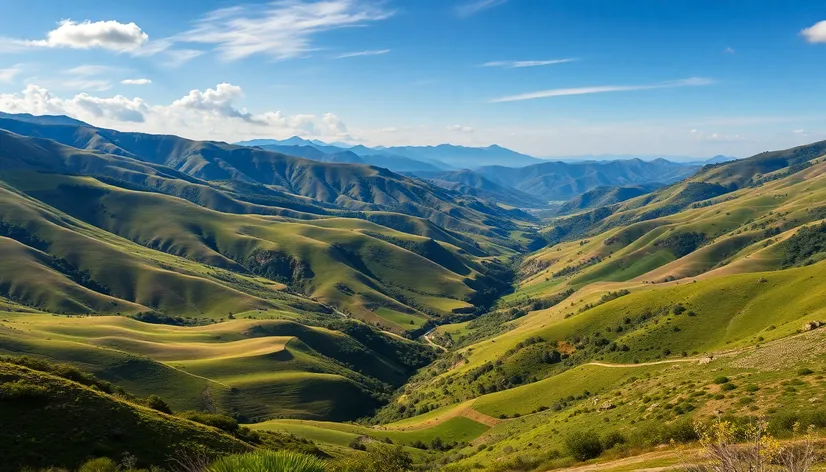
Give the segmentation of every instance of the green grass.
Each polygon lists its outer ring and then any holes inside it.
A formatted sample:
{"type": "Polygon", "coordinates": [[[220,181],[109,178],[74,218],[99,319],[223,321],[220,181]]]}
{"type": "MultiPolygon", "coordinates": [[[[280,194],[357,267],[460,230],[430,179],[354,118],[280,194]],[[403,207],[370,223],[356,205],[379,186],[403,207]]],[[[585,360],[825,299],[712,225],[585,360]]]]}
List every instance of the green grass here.
{"type": "MultiPolygon", "coordinates": [[[[397,360],[371,350],[353,338],[340,332],[304,326],[291,321],[239,320],[206,326],[186,327],[148,324],[122,317],[68,317],[22,313],[5,313],[0,322],[0,353],[16,355],[27,354],[75,364],[133,392],[144,396],[159,394],[177,411],[215,408],[252,420],[281,417],[346,420],[369,414],[378,405],[376,396],[390,388],[383,381],[394,385],[403,381],[409,369],[397,360]],[[345,363],[358,365],[358,369],[343,367],[345,363]]],[[[401,342],[403,347],[411,343],[401,342]]]]}
{"type": "Polygon", "coordinates": [[[383,428],[377,429],[354,425],[337,423],[300,421],[292,420],[275,420],[263,423],[248,425],[253,429],[283,431],[302,437],[316,441],[336,445],[347,445],[354,439],[360,436],[366,436],[379,440],[384,440],[388,438],[397,444],[408,445],[419,442],[430,444],[434,439],[438,438],[447,443],[454,442],[470,442],[485,433],[490,428],[469,418],[461,417],[451,418],[430,427],[419,429],[395,430],[383,428]]]}
{"type": "Polygon", "coordinates": [[[570,370],[542,381],[516,388],[480,397],[472,405],[475,410],[496,417],[502,415],[509,416],[529,414],[536,411],[542,407],[549,408],[568,397],[575,397],[583,395],[587,391],[591,395],[598,395],[606,390],[613,388],[630,378],[642,376],[666,368],[662,366],[619,368],[611,368],[595,366],[582,366],[570,370]]]}
{"type": "Polygon", "coordinates": [[[68,262],[92,280],[105,285],[108,295],[78,285],[50,266],[48,256],[4,239],[0,251],[16,251],[4,257],[7,265],[0,273],[12,287],[12,296],[47,310],[77,313],[145,311],[155,309],[179,315],[219,318],[234,313],[266,309],[324,311],[317,303],[286,292],[280,281],[317,299],[396,331],[416,329],[434,313],[444,315],[471,306],[464,301],[475,293],[467,281],[482,278],[479,261],[454,245],[463,242],[444,234],[441,243],[427,237],[404,233],[360,219],[289,220],[279,217],[218,212],[181,199],[155,193],[126,190],[88,177],[11,173],[3,176],[6,182],[51,206],[21,196],[8,188],[0,188],[0,220],[20,226],[43,242],[42,249],[68,262]],[[55,291],[34,292],[34,287],[57,287],[55,291]],[[155,216],[160,213],[167,215],[162,221],[155,216]],[[270,279],[248,275],[250,271],[270,279]]]}
{"type": "Polygon", "coordinates": [[[16,472],[24,467],[45,467],[52,466],[75,467],[91,456],[108,456],[119,459],[126,452],[136,456],[142,465],[164,465],[171,455],[195,448],[202,448],[213,453],[241,452],[250,449],[248,445],[214,429],[152,410],[59,377],[27,368],[0,362],[0,421],[3,425],[0,436],[3,447],[3,460],[0,464],[0,471],[16,472]],[[13,396],[9,395],[11,385],[28,386],[27,390],[13,396]]]}

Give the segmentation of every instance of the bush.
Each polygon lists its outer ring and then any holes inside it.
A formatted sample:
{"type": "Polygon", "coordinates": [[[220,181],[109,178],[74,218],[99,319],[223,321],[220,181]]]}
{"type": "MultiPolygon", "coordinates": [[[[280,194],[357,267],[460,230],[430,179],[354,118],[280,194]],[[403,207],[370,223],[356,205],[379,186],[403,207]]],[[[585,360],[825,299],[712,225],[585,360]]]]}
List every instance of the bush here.
{"type": "Polygon", "coordinates": [[[730,383],[726,383],[721,386],[721,390],[724,391],[730,391],[735,389],[738,387],[734,384],[730,383]]]}
{"type": "Polygon", "coordinates": [[[119,469],[118,465],[112,460],[108,458],[97,458],[89,461],[83,464],[78,470],[78,472],[117,472],[119,469]]]}
{"type": "Polygon", "coordinates": [[[350,441],[349,446],[351,449],[365,451],[367,450],[366,446],[362,443],[361,438],[362,437],[357,437],[350,441]]]}
{"type": "Polygon", "coordinates": [[[207,413],[196,411],[185,411],[178,414],[181,417],[191,421],[217,428],[229,433],[234,434],[238,432],[239,426],[236,420],[226,415],[211,413],[207,413]]]}
{"type": "Polygon", "coordinates": [[[604,449],[610,449],[618,445],[627,444],[627,438],[621,433],[617,431],[610,431],[603,436],[602,442],[604,449]]]}
{"type": "Polygon", "coordinates": [[[714,379],[714,383],[717,384],[725,384],[729,382],[729,378],[728,378],[724,376],[719,376],[714,379]]]}
{"type": "Polygon", "coordinates": [[[172,414],[173,412],[170,406],[160,397],[156,395],[151,395],[145,400],[146,406],[160,412],[168,414],[172,414]]]}
{"type": "Polygon", "coordinates": [[[797,374],[803,376],[810,375],[814,373],[814,371],[808,368],[800,368],[797,372],[797,374]]]}
{"type": "Polygon", "coordinates": [[[283,451],[257,451],[251,453],[227,456],[218,460],[208,467],[206,472],[326,472],[325,462],[317,458],[303,454],[283,451]]]}
{"type": "Polygon", "coordinates": [[[565,438],[565,446],[568,453],[578,461],[584,461],[598,457],[603,451],[603,446],[598,435],[592,431],[575,432],[565,438]]]}

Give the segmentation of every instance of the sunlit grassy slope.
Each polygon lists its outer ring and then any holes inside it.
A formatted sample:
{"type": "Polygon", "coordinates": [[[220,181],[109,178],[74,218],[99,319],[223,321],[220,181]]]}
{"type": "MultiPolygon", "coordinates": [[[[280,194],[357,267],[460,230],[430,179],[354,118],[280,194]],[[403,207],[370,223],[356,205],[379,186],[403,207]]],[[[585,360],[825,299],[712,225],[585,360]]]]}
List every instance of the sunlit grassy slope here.
{"type": "MultiPolygon", "coordinates": [[[[461,408],[502,421],[480,440],[493,448],[460,451],[471,456],[465,466],[521,457],[543,458],[550,449],[563,450],[563,438],[569,431],[619,429],[631,436],[646,428],[721,411],[745,415],[804,407],[805,394],[789,396],[797,368],[823,362],[822,335],[793,337],[826,317],[826,280],[822,250],[815,247],[807,259],[790,262],[788,243],[803,228],[818,226],[826,216],[826,167],[819,144],[811,147],[775,154],[789,158],[759,176],[745,177],[756,165],[762,169],[764,156],[702,171],[712,183],[729,186],[717,197],[693,199],[675,213],[657,212],[668,197],[689,187],[681,183],[617,214],[614,224],[596,223],[584,238],[561,241],[524,259],[518,289],[499,303],[494,311],[473,321],[439,327],[432,337],[445,345],[460,347],[414,377],[376,418],[381,423],[394,421],[425,422],[428,416],[461,408]],[[721,395],[711,380],[721,372],[756,383],[758,387],[721,395]],[[754,355],[768,348],[783,360],[754,355]]],[[[800,386],[813,392],[821,387],[820,377],[800,386]]]]}
{"type": "Polygon", "coordinates": [[[256,320],[239,320],[198,327],[184,327],[148,324],[123,317],[69,317],[44,314],[0,312],[0,353],[14,355],[32,355],[73,363],[139,395],[157,394],[165,398],[175,410],[197,409],[230,412],[248,420],[281,417],[332,419],[351,419],[368,414],[389,391],[391,385],[398,385],[406,379],[411,368],[396,356],[411,354],[395,351],[404,346],[404,341],[396,341],[396,348],[386,348],[386,353],[377,351],[381,345],[370,347],[343,332],[305,326],[292,321],[256,320]]]}
{"type": "MultiPolygon", "coordinates": [[[[39,252],[31,252],[4,240],[3,250],[17,254],[3,273],[5,295],[26,304],[59,313],[122,313],[156,310],[176,315],[216,317],[258,309],[278,309],[331,312],[318,301],[396,332],[419,329],[431,319],[472,311],[491,302],[508,284],[499,277],[507,269],[493,258],[507,258],[520,243],[508,243],[509,232],[520,225],[506,221],[507,230],[476,225],[479,221],[495,224],[493,215],[483,216],[474,210],[450,211],[451,217],[468,224],[455,232],[436,225],[433,220],[387,211],[381,204],[356,213],[312,203],[283,206],[281,200],[253,197],[237,188],[241,180],[210,183],[152,162],[76,149],[45,140],[22,137],[2,131],[0,235],[39,252]],[[58,293],[46,293],[27,275],[37,273],[53,280],[46,285],[60,287],[58,293]]],[[[337,172],[361,172],[360,168],[343,166],[337,172]]],[[[439,224],[450,227],[458,226],[435,218],[439,224]]]]}

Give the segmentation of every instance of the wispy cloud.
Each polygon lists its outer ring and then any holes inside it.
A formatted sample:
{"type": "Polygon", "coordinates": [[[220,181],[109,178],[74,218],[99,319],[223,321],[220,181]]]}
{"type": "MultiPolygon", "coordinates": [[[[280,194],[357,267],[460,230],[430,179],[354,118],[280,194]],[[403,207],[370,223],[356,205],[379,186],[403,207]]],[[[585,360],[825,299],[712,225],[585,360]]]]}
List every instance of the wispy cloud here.
{"type": "Polygon", "coordinates": [[[732,54],[732,55],[736,53],[736,52],[732,47],[728,47],[723,51],[728,54],[732,54]]]}
{"type": "Polygon", "coordinates": [[[826,20],[819,22],[812,26],[801,31],[801,34],[806,38],[808,42],[813,43],[826,43],[826,20]]]}
{"type": "Polygon", "coordinates": [[[505,4],[509,0],[476,0],[468,2],[459,5],[455,7],[456,14],[462,17],[472,16],[473,15],[497,6],[505,4]]]}
{"type": "Polygon", "coordinates": [[[503,97],[491,100],[491,103],[498,103],[567,96],[617,92],[635,91],[666,88],[670,88],[692,86],[703,86],[713,84],[712,80],[706,78],[695,77],[691,78],[654,84],[642,85],[616,85],[570,88],[553,89],[503,97]]]}
{"type": "Polygon", "coordinates": [[[148,85],[152,83],[153,82],[149,79],[143,78],[140,78],[136,79],[125,79],[120,82],[121,84],[126,85],[148,85]]]}
{"type": "Polygon", "coordinates": [[[493,61],[482,64],[483,67],[519,68],[543,66],[566,63],[577,61],[577,59],[571,58],[564,59],[544,60],[509,61],[493,61]]]}
{"type": "Polygon", "coordinates": [[[10,83],[14,80],[16,76],[22,72],[22,68],[18,65],[12,67],[0,69],[0,83],[10,83]]]}
{"type": "Polygon", "coordinates": [[[463,125],[457,124],[455,125],[451,125],[446,128],[450,131],[468,133],[470,133],[474,131],[474,127],[467,125],[463,125]]]}
{"type": "Polygon", "coordinates": [[[318,49],[314,44],[314,37],[321,32],[350,27],[363,26],[367,23],[387,19],[395,13],[380,7],[374,3],[361,0],[328,0],[312,2],[304,0],[281,0],[266,5],[250,6],[237,6],[213,11],[195,23],[193,28],[169,39],[174,42],[195,43],[212,45],[222,58],[227,61],[239,60],[254,55],[265,55],[277,60],[300,57],[318,49]]]}
{"type": "Polygon", "coordinates": [[[80,65],[64,71],[68,74],[80,77],[89,77],[120,72],[123,70],[117,67],[101,65],[80,65]]]}
{"type": "Polygon", "coordinates": [[[334,58],[338,59],[349,58],[365,56],[373,56],[386,54],[392,51],[389,49],[384,49],[382,50],[369,50],[354,52],[350,52],[339,55],[334,58]]]}

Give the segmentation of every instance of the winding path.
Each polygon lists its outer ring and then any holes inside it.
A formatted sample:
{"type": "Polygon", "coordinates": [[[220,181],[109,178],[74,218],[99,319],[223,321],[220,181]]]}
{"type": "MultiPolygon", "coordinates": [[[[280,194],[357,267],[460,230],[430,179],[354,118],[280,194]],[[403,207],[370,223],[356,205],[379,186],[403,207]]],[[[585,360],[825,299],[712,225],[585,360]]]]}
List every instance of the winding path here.
{"type": "Polygon", "coordinates": [[[424,333],[423,338],[426,342],[426,343],[443,351],[447,353],[448,349],[432,341],[431,337],[430,337],[435,330],[436,328],[429,330],[425,335],[424,333]]]}

